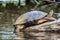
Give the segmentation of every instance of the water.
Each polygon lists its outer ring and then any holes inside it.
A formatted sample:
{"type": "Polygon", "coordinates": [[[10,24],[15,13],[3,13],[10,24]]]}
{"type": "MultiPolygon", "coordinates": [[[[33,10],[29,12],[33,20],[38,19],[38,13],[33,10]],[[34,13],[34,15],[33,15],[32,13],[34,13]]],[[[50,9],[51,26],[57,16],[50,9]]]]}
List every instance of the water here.
{"type": "Polygon", "coordinates": [[[55,33],[45,32],[20,32],[18,36],[11,32],[2,32],[2,38],[3,40],[7,39],[10,40],[8,39],[15,40],[15,39],[18,40],[18,39],[21,40],[60,40],[60,34],[59,33],[55,33]]]}
{"type": "Polygon", "coordinates": [[[24,33],[24,32],[20,32],[19,34],[23,36],[20,36],[20,38],[25,38],[24,40],[60,40],[60,34],[59,33],[50,33],[50,32],[26,32],[24,33]],[[22,33],[22,34],[20,34],[20,33],[22,33]],[[23,34],[23,35],[22,34],[23,34]]]}
{"type": "Polygon", "coordinates": [[[15,28],[12,27],[6,26],[4,27],[0,27],[0,39],[5,40],[6,39],[11,40],[9,39],[14,40],[60,40],[60,33],[56,33],[55,31],[55,33],[47,32],[41,32],[35,31],[37,32],[33,31],[35,32],[28,32],[30,31],[26,32],[28,31],[18,33],[18,35],[16,35],[13,33],[13,29],[15,28]]]}

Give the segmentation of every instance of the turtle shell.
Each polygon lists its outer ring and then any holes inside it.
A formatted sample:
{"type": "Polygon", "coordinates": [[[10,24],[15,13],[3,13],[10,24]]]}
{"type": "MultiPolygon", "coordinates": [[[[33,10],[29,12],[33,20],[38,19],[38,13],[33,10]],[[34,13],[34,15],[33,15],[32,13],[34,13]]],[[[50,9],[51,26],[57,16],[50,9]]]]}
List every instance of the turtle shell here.
{"type": "Polygon", "coordinates": [[[37,20],[42,18],[46,16],[47,14],[47,13],[40,11],[33,11],[25,13],[18,17],[15,23],[15,25],[18,24],[23,24],[29,21],[37,20]]]}

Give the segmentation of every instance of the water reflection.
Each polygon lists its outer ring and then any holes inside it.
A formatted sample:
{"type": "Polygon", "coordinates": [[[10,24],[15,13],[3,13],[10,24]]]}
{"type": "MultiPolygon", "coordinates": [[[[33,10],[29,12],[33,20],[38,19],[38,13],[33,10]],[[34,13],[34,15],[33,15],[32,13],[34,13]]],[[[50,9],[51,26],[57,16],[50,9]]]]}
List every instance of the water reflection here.
{"type": "Polygon", "coordinates": [[[25,40],[60,40],[60,34],[59,33],[55,33],[45,32],[20,32],[18,36],[23,39],[20,40],[24,39],[25,40]]]}

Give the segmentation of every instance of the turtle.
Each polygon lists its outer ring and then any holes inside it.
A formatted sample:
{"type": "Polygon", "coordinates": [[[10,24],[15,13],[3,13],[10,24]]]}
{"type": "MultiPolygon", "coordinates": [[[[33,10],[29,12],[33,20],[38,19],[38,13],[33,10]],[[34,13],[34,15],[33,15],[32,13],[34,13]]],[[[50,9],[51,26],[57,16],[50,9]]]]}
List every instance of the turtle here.
{"type": "MultiPolygon", "coordinates": [[[[40,11],[32,11],[25,13],[18,17],[15,23],[14,24],[15,29],[14,27],[15,32],[14,30],[15,34],[17,32],[19,32],[19,30],[27,28],[31,26],[35,26],[34,25],[43,23],[47,21],[47,20],[46,19],[47,19],[46,15],[47,17],[48,13],[40,11]],[[46,18],[45,20],[45,16],[46,18]],[[16,29],[17,27],[17,31],[16,29]]],[[[49,15],[49,17],[50,17],[50,16],[49,15]]]]}
{"type": "Polygon", "coordinates": [[[14,24],[14,25],[19,24],[23,24],[27,22],[28,20],[28,22],[31,21],[41,19],[47,15],[47,13],[40,11],[33,11],[25,13],[18,17],[15,23],[14,24]]]}

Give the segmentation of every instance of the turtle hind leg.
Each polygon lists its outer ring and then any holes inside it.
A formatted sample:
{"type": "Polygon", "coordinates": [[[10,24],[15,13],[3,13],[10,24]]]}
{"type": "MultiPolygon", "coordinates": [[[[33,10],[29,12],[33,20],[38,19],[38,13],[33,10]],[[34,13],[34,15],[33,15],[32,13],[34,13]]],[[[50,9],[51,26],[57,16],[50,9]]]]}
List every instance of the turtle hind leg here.
{"type": "Polygon", "coordinates": [[[14,26],[14,30],[13,33],[17,33],[16,30],[16,28],[18,27],[14,26]]]}

